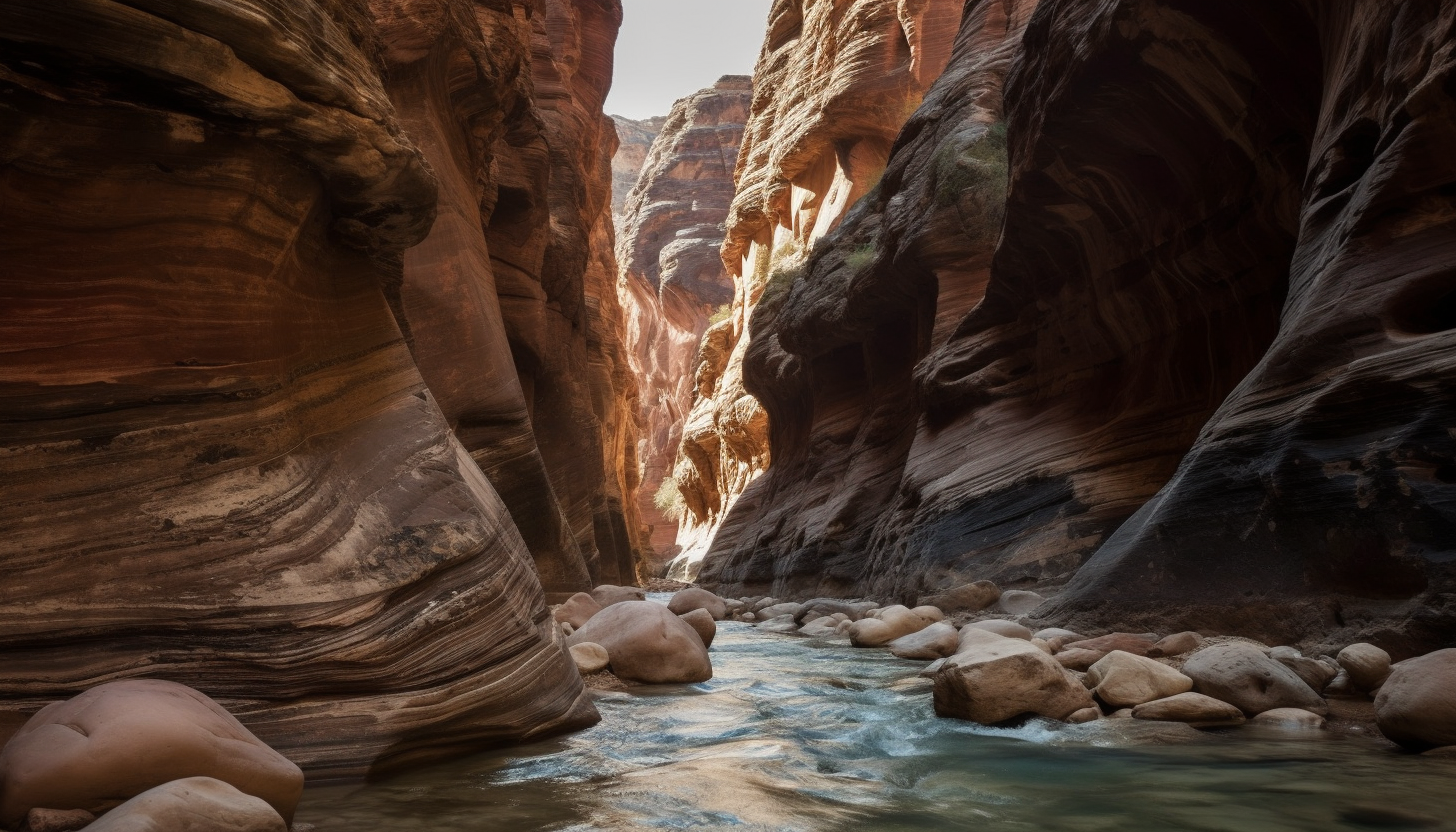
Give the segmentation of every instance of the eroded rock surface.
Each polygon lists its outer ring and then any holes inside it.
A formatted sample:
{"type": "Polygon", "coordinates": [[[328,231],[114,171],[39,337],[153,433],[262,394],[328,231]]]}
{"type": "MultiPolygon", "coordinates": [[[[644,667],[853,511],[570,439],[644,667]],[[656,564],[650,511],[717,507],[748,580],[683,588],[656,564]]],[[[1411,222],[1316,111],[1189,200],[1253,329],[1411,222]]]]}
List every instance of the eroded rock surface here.
{"type": "MultiPolygon", "coordinates": [[[[711,86],[677,102],[663,123],[643,163],[640,178],[626,198],[619,224],[620,298],[625,315],[627,354],[638,384],[637,420],[640,433],[638,461],[641,473],[638,507],[650,530],[652,548],[659,568],[680,552],[677,543],[679,519],[693,516],[683,498],[699,499],[694,491],[683,492],[672,475],[685,420],[698,392],[694,369],[703,333],[733,300],[733,283],[719,255],[734,189],[734,171],[752,96],[751,78],[727,75],[711,86]]],[[[697,570],[683,566],[668,576],[691,581],[697,570]]],[[[617,157],[636,151],[624,144],[617,157]]]]}

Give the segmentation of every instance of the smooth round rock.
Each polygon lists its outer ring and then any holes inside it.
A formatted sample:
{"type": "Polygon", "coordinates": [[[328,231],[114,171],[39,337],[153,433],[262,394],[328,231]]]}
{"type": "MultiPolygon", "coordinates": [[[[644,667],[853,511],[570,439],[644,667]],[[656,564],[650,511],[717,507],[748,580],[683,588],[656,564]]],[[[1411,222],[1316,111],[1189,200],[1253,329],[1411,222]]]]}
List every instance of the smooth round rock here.
{"type": "Polygon", "coordinates": [[[1243,724],[1245,720],[1243,712],[1236,706],[1199,693],[1189,692],[1139,705],[1131,710],[1133,718],[1144,720],[1178,722],[1198,727],[1217,727],[1243,724]]]}
{"type": "Polygon", "coordinates": [[[728,607],[724,600],[710,591],[695,587],[691,587],[675,593],[668,603],[668,609],[673,613],[681,616],[691,611],[701,609],[706,611],[714,621],[724,620],[728,614],[728,607]]]}
{"type": "Polygon", "coordinates": [[[617,604],[632,601],[645,601],[645,590],[638,587],[610,585],[599,585],[590,592],[590,596],[603,608],[617,604]]]}
{"type": "Polygon", "coordinates": [[[592,595],[582,592],[577,592],[566,601],[554,609],[553,616],[556,621],[568,624],[574,629],[578,629],[586,623],[590,618],[601,610],[602,606],[592,595]]]}
{"type": "Polygon", "coordinates": [[[98,814],[150,789],[175,780],[199,776],[213,777],[267,802],[283,819],[291,818],[303,791],[303,774],[298,767],[258,739],[220,705],[193,688],[163,680],[127,680],[100,685],[63,702],[52,703],[33,716],[0,751],[0,823],[15,829],[32,808],[81,809],[98,814]]]}
{"type": "Polygon", "coordinates": [[[1258,714],[1251,720],[1252,724],[1289,729],[1313,730],[1323,728],[1327,722],[1324,717],[1302,709],[1290,708],[1278,708],[1258,714]]]}
{"type": "Polygon", "coordinates": [[[704,647],[710,647],[716,635],[716,624],[709,610],[697,608],[678,616],[685,622],[689,624],[702,640],[704,647]]]}
{"type": "Polygon", "coordinates": [[[607,606],[567,640],[572,645],[588,642],[600,644],[610,655],[613,674],[625,680],[651,684],[704,682],[712,678],[712,667],[707,650],[697,632],[685,621],[672,613],[663,605],[646,601],[624,601],[607,606]]]}
{"type": "Polygon", "coordinates": [[[851,624],[849,630],[851,642],[855,647],[882,647],[901,637],[921,630],[931,624],[904,606],[896,605],[880,609],[878,617],[862,619],[851,624]]]}
{"type": "Polygon", "coordinates": [[[1004,590],[998,600],[997,605],[1000,610],[1008,614],[1017,615],[1029,614],[1045,602],[1045,597],[1035,592],[1024,590],[1004,590]]]}
{"type": "Polygon", "coordinates": [[[1041,639],[1048,642],[1054,639],[1061,638],[1068,642],[1085,640],[1086,637],[1073,631],[1062,628],[1046,628],[1033,633],[1033,639],[1041,639]]]}
{"type": "Polygon", "coordinates": [[[1197,649],[1203,645],[1203,638],[1199,633],[1191,631],[1185,631],[1164,637],[1153,644],[1146,652],[1146,656],[1153,658],[1168,657],[1182,655],[1197,649]]]}
{"type": "Polygon", "coordinates": [[[1328,711],[1328,704],[1296,674],[1255,646],[1240,642],[1230,642],[1207,647],[1191,656],[1184,664],[1183,673],[1194,680],[1194,691],[1234,705],[1249,716],[1278,708],[1299,708],[1322,714],[1328,711]]]}
{"type": "Polygon", "coordinates": [[[1121,651],[1113,651],[1091,666],[1086,679],[1099,699],[1115,708],[1132,707],[1193,690],[1193,680],[1176,670],[1153,660],[1121,651]]]}
{"type": "Polygon", "coordinates": [[[1101,710],[1095,707],[1090,707],[1079,710],[1068,717],[1066,721],[1071,724],[1083,724],[1101,719],[1102,715],[1101,710]]]}
{"type": "Polygon", "coordinates": [[[568,650],[580,674],[584,676],[599,672],[606,669],[610,663],[610,656],[606,648],[594,642],[581,642],[570,646],[568,650]]]}
{"type": "Polygon", "coordinates": [[[243,793],[224,782],[208,777],[194,777],[169,782],[134,797],[85,828],[91,832],[287,832],[289,825],[266,801],[243,793]]]}
{"type": "Polygon", "coordinates": [[[892,654],[900,658],[923,660],[929,660],[947,657],[955,653],[959,646],[959,634],[952,625],[942,622],[937,622],[917,632],[906,635],[889,642],[888,646],[892,654]]]}
{"type": "Polygon", "coordinates": [[[946,617],[943,611],[937,607],[932,605],[921,605],[911,609],[912,613],[921,617],[931,623],[944,621],[946,617]]]}
{"type": "Polygon", "coordinates": [[[1084,672],[1089,670],[1093,664],[1105,657],[1107,653],[1100,651],[1076,649],[1055,652],[1054,658],[1066,669],[1084,672]]]}
{"type": "Polygon", "coordinates": [[[933,605],[947,612],[976,612],[987,609],[995,605],[1003,593],[998,586],[992,582],[983,580],[955,587],[921,599],[927,604],[933,605]]]}
{"type": "Polygon", "coordinates": [[[1392,665],[1390,655],[1382,649],[1367,643],[1358,643],[1345,647],[1336,657],[1337,662],[1349,675],[1350,679],[1357,689],[1367,693],[1376,690],[1384,683],[1391,672],[1392,665]]]}
{"type": "Polygon", "coordinates": [[[1032,632],[1024,626],[1016,622],[1000,619],[988,619],[983,621],[973,622],[965,625],[964,629],[968,628],[982,630],[1007,637],[1030,641],[1032,637],[1032,632]]]}
{"type": "Polygon", "coordinates": [[[949,658],[934,680],[934,707],[938,715],[956,717],[984,724],[994,724],[1023,715],[1038,715],[1062,721],[1082,709],[1096,707],[1090,692],[1050,656],[1026,641],[972,630],[968,639],[963,638],[960,652],[949,658]]]}
{"type": "Polygon", "coordinates": [[[1378,728],[1387,738],[1409,749],[1420,750],[1456,745],[1456,649],[1444,649],[1395,664],[1388,678],[1381,687],[1374,703],[1378,728]]]}

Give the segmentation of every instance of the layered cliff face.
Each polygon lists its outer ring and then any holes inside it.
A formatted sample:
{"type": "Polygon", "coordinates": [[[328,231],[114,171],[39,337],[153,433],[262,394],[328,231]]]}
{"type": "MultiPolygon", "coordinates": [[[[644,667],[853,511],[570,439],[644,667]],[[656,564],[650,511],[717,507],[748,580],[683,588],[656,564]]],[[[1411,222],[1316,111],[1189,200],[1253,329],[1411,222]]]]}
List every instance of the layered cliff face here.
{"type": "Polygon", "coordinates": [[[1087,626],[1203,627],[1289,640],[1348,627],[1405,650],[1450,639],[1453,627],[1451,443],[1447,337],[1452,161],[1431,149],[1450,142],[1453,105],[1447,44],[1456,4],[1280,3],[1189,4],[1160,0],[1111,2],[976,0],[967,4],[953,62],[899,138],[883,181],[780,294],[754,314],[746,383],[771,413],[774,468],[745,494],[718,536],[704,578],[723,587],[773,588],[774,593],[870,592],[907,599],[981,577],[1066,591],[1041,611],[1087,626]]]}
{"type": "Polygon", "coordinates": [[[756,89],[735,176],[736,188],[721,256],[736,280],[729,317],[706,331],[692,376],[699,397],[684,421],[681,450],[673,471],[686,511],[677,539],[683,550],[682,574],[691,578],[728,511],[769,463],[768,416],[744,385],[743,364],[749,344],[748,321],[765,293],[774,294],[794,270],[817,240],[836,227],[850,206],[873,187],[885,167],[893,138],[947,64],[962,9],[961,0],[857,0],[847,3],[824,0],[780,0],[771,9],[765,44],[754,73],[756,89]]]}
{"type": "Polygon", "coordinates": [[[615,3],[330,2],[171,3],[91,1],[0,6],[0,237],[8,278],[0,283],[0,541],[5,586],[0,598],[0,709],[23,712],[109,679],[146,676],[183,682],[213,696],[312,775],[341,776],[589,724],[597,718],[548,614],[533,560],[549,580],[584,586],[597,550],[604,578],[629,569],[630,379],[617,354],[608,203],[610,130],[599,112],[619,10],[615,3]],[[555,397],[581,396],[559,411],[555,397]]]}
{"type": "Polygon", "coordinates": [[[630,193],[637,183],[653,143],[666,120],[665,116],[636,120],[616,115],[611,115],[618,140],[618,148],[612,158],[613,184],[612,202],[614,223],[619,239],[624,210],[630,193]]]}
{"type": "Polygon", "coordinates": [[[733,299],[733,283],[718,254],[733,193],[733,173],[752,97],[751,78],[727,75],[712,86],[677,102],[662,126],[623,209],[618,256],[621,267],[620,293],[628,331],[628,354],[639,385],[638,415],[640,480],[639,507],[650,529],[652,548],[659,566],[677,554],[677,527],[684,510],[678,485],[672,480],[673,466],[681,440],[683,423],[697,392],[693,371],[704,330],[733,299]]]}

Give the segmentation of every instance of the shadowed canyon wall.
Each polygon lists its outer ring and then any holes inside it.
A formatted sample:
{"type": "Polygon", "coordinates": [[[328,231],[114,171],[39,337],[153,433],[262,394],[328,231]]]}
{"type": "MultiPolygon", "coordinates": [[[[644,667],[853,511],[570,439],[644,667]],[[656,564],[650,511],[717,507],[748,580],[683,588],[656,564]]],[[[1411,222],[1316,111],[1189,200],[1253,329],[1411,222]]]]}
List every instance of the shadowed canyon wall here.
{"type": "Polygon", "coordinates": [[[744,385],[770,412],[773,467],[743,495],[718,534],[703,575],[708,584],[786,594],[873,593],[907,600],[973,579],[1064,591],[1040,613],[1083,626],[1199,627],[1290,640],[1343,630],[1407,651],[1454,635],[1451,440],[1449,292],[1455,162],[1435,149],[1451,141],[1453,3],[1278,2],[1207,4],[1154,0],[1107,2],[970,0],[950,66],[900,135],[881,183],[752,316],[744,385]]]}
{"type": "Polygon", "coordinates": [[[191,3],[25,0],[0,6],[0,244],[0,415],[0,710],[23,713],[103,681],[143,676],[185,682],[216,698],[313,776],[347,776],[583,726],[597,718],[545,606],[541,582],[578,589],[593,579],[631,576],[635,515],[631,377],[622,358],[609,211],[611,128],[601,113],[620,8],[614,0],[191,3]]]}
{"type": "Polygon", "coordinates": [[[764,46],[755,70],[755,92],[735,175],[736,189],[721,257],[736,281],[729,317],[706,330],[692,375],[698,396],[683,425],[681,449],[673,471],[685,508],[677,542],[683,549],[680,575],[693,576],[728,511],[769,463],[768,415],[744,385],[743,362],[749,345],[748,321],[765,293],[772,295],[785,281],[770,279],[799,268],[808,249],[838,224],[847,209],[874,186],[885,166],[894,137],[948,61],[962,6],[960,0],[857,0],[848,3],[825,0],[781,0],[772,5],[764,46]]]}
{"type": "Polygon", "coordinates": [[[732,282],[719,255],[733,192],[733,173],[752,97],[752,80],[744,76],[725,76],[712,86],[677,102],[664,122],[622,211],[618,258],[621,264],[620,292],[628,329],[628,354],[639,384],[638,422],[640,433],[638,459],[642,470],[638,504],[651,533],[651,544],[658,569],[677,553],[677,523],[684,510],[672,472],[681,439],[683,422],[697,391],[693,372],[702,335],[715,316],[723,318],[733,297],[732,282]]]}

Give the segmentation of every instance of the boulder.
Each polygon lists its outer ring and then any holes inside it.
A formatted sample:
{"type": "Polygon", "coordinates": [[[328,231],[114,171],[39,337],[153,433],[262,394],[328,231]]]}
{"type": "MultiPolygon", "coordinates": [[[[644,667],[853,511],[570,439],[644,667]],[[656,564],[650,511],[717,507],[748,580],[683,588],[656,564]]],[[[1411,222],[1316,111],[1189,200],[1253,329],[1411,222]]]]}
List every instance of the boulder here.
{"type": "Polygon", "coordinates": [[[1245,720],[1244,714],[1238,707],[1206,695],[1194,692],[1189,692],[1142,704],[1132,709],[1132,717],[1136,719],[1185,723],[1197,727],[1216,727],[1242,724],[1245,720]]]}
{"type": "Polygon", "coordinates": [[[813,613],[824,615],[842,614],[851,620],[857,620],[864,617],[868,611],[878,606],[874,601],[848,601],[840,599],[817,598],[804,602],[801,617],[801,623],[803,617],[813,613]]]}
{"type": "Polygon", "coordinates": [[[603,608],[617,604],[632,601],[645,601],[645,590],[638,587],[624,586],[605,584],[594,588],[589,595],[603,608]]]}
{"type": "Polygon", "coordinates": [[[1293,671],[1312,689],[1316,691],[1323,691],[1335,678],[1339,672],[1336,668],[1325,662],[1305,657],[1276,657],[1271,650],[1271,657],[1293,671]]]}
{"type": "Polygon", "coordinates": [[[799,634],[811,637],[822,637],[834,635],[837,631],[840,621],[828,616],[815,619],[799,627],[799,634]]]}
{"type": "Polygon", "coordinates": [[[1133,719],[1133,709],[1129,708],[1125,708],[1123,709],[1119,709],[1111,713],[1106,715],[1106,719],[1133,719]]]}
{"type": "Polygon", "coordinates": [[[556,621],[568,624],[575,630],[582,626],[604,607],[592,595],[579,591],[563,603],[554,609],[553,616],[556,621]]]}
{"type": "Polygon", "coordinates": [[[1015,638],[1030,641],[1032,637],[1032,632],[1024,626],[1015,622],[1001,619],[989,619],[965,624],[965,628],[978,629],[1011,638],[1015,638]]]}
{"type": "Polygon", "coordinates": [[[1376,724],[1387,738],[1407,748],[1421,750],[1456,745],[1456,679],[1456,649],[1445,649],[1395,664],[1375,699],[1376,724]]]}
{"type": "Polygon", "coordinates": [[[877,618],[864,618],[851,624],[849,630],[851,642],[855,647],[882,647],[903,636],[920,631],[930,623],[904,606],[896,605],[880,610],[877,618]]]}
{"type": "Polygon", "coordinates": [[[728,614],[728,607],[722,598],[711,592],[703,589],[694,587],[681,590],[672,597],[668,604],[668,610],[680,616],[692,611],[700,609],[706,611],[714,621],[724,620],[728,614]]]}
{"type": "Polygon", "coordinates": [[[1335,677],[1328,683],[1323,691],[1324,695],[1331,698],[1344,698],[1366,699],[1365,694],[1355,686],[1348,673],[1342,668],[1336,672],[1335,677]]]}
{"type": "Polygon", "coordinates": [[[689,624],[702,640],[704,647],[710,647],[716,635],[716,624],[714,618],[708,610],[701,608],[696,608],[678,616],[685,622],[689,624]]]}
{"type": "Polygon", "coordinates": [[[947,659],[943,658],[934,661],[919,672],[918,676],[925,678],[929,678],[933,679],[934,677],[946,663],[947,659]]]}
{"type": "Polygon", "coordinates": [[[40,808],[33,808],[28,812],[23,832],[73,832],[89,825],[96,819],[95,815],[85,810],[56,810],[40,808]]]}
{"type": "Polygon", "coordinates": [[[1135,634],[1118,632],[1090,639],[1063,643],[1058,651],[1078,649],[1099,652],[1104,654],[1117,650],[1144,657],[1155,643],[1160,640],[1155,634],[1135,634]]]}
{"type": "Polygon", "coordinates": [[[997,585],[989,581],[978,581],[960,586],[921,599],[927,604],[931,604],[949,613],[968,612],[977,612],[992,607],[1000,598],[1002,593],[997,585]]]}
{"type": "Polygon", "coordinates": [[[1156,658],[1176,656],[1188,653],[1201,647],[1204,641],[1200,634],[1192,631],[1186,631],[1164,637],[1153,644],[1147,651],[1145,655],[1151,658],[1156,658]]]}
{"type": "Polygon", "coordinates": [[[792,614],[783,614],[757,622],[755,626],[760,630],[778,633],[795,633],[800,628],[792,614]]]}
{"type": "Polygon", "coordinates": [[[965,719],[984,724],[995,724],[1023,715],[1036,715],[1062,720],[1083,709],[1095,707],[1095,703],[1086,688],[1051,657],[1026,641],[981,632],[963,641],[961,651],[949,658],[934,678],[934,707],[938,715],[965,719]]]}
{"type": "Polygon", "coordinates": [[[1031,643],[1050,655],[1053,653],[1049,644],[1045,640],[1033,637],[1031,643]]]}
{"type": "Polygon", "coordinates": [[[1391,657],[1385,650],[1367,643],[1359,643],[1348,646],[1340,651],[1336,658],[1338,663],[1349,675],[1351,681],[1357,689],[1367,693],[1377,690],[1384,683],[1391,672],[1391,657]]]}
{"type": "Polygon", "coordinates": [[[289,825],[268,803],[257,797],[245,794],[227,783],[208,777],[193,777],[169,782],[135,796],[85,828],[91,832],[287,832],[289,825]]]}
{"type": "Polygon", "coordinates": [[[1207,647],[1192,655],[1184,664],[1183,673],[1193,679],[1195,691],[1234,705],[1250,716],[1273,709],[1286,707],[1299,708],[1322,714],[1328,711],[1327,702],[1295,673],[1250,643],[1232,642],[1207,647]]]}
{"type": "Polygon", "coordinates": [[[784,602],[761,608],[755,613],[760,620],[770,620],[785,615],[791,616],[797,619],[804,611],[803,605],[791,602],[784,602]]]}
{"type": "Polygon", "coordinates": [[[1082,724],[1098,720],[1102,718],[1101,710],[1095,707],[1090,707],[1079,710],[1068,717],[1066,721],[1071,724],[1082,724]]]}
{"type": "Polygon", "coordinates": [[[1090,667],[1086,680],[1101,701],[1115,708],[1132,707],[1190,691],[1193,687],[1193,680],[1172,668],[1153,660],[1121,651],[1112,651],[1090,667]]]}
{"type": "Polygon", "coordinates": [[[567,640],[572,645],[593,641],[605,648],[610,656],[612,673],[621,679],[646,683],[686,683],[706,681],[712,677],[712,667],[707,650],[698,634],[689,624],[660,604],[646,601],[624,601],[609,605],[567,640]]]}
{"type": "Polygon", "coordinates": [[[755,614],[762,610],[780,603],[779,599],[770,596],[766,596],[753,601],[749,607],[749,611],[755,614]]]}
{"type": "Polygon", "coordinates": [[[599,672],[606,669],[610,663],[610,656],[606,648],[599,644],[592,642],[582,642],[571,645],[568,650],[580,674],[584,676],[599,672]]]}
{"type": "Polygon", "coordinates": [[[1033,639],[1041,639],[1048,642],[1058,638],[1064,639],[1064,643],[1085,640],[1086,637],[1073,631],[1061,628],[1046,628],[1033,633],[1033,639]]]}
{"type": "Polygon", "coordinates": [[[1303,658],[1302,654],[1295,648],[1288,646],[1276,646],[1268,652],[1269,657],[1286,664],[1288,660],[1303,658]]]}
{"type": "Polygon", "coordinates": [[[98,814],[149,789],[181,778],[211,776],[267,802],[283,819],[291,818],[303,789],[303,775],[298,767],[259,740],[216,702],[187,686],[161,680],[127,680],[100,685],[65,701],[48,704],[19,729],[0,753],[0,824],[16,829],[33,807],[57,810],[83,809],[98,814]]]}
{"type": "Polygon", "coordinates": [[[1306,710],[1294,708],[1277,708],[1256,715],[1252,720],[1252,724],[1288,729],[1319,729],[1325,727],[1326,721],[1324,717],[1306,710]]]}
{"type": "Polygon", "coordinates": [[[1075,649],[1064,650],[1054,654],[1055,660],[1066,669],[1078,671],[1087,671],[1095,663],[1105,657],[1106,653],[1099,651],[1075,649]]]}
{"type": "Polygon", "coordinates": [[[911,609],[911,612],[925,620],[929,623],[944,621],[946,617],[944,613],[939,608],[932,605],[921,605],[911,609]]]}
{"type": "Polygon", "coordinates": [[[909,659],[929,660],[947,657],[957,652],[959,645],[959,634],[952,625],[942,622],[937,622],[917,632],[906,635],[891,641],[888,646],[892,654],[898,657],[909,659]]]}
{"type": "Polygon", "coordinates": [[[1017,615],[1029,614],[1047,600],[1036,592],[1022,590],[1004,590],[997,603],[1000,610],[1008,614],[1017,615]]]}

